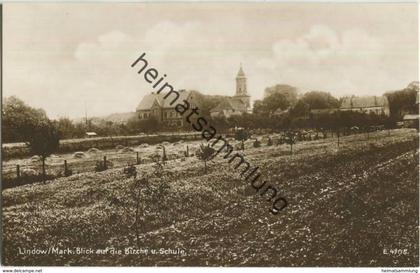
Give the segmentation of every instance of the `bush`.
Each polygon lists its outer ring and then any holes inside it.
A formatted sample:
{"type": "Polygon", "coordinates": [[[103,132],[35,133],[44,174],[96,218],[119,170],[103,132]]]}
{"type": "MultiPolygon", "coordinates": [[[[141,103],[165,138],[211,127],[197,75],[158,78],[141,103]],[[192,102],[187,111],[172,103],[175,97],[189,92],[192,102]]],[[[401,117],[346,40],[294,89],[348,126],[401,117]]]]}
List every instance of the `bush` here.
{"type": "Polygon", "coordinates": [[[74,172],[70,169],[66,169],[63,173],[65,177],[71,176],[73,173],[74,172]]]}
{"type": "Polygon", "coordinates": [[[96,160],[95,168],[95,172],[99,172],[104,171],[108,169],[108,163],[107,161],[105,165],[105,162],[102,160],[98,160],[97,162],[96,160]]]}
{"type": "Polygon", "coordinates": [[[124,167],[123,172],[126,176],[128,178],[132,177],[136,178],[137,174],[137,170],[135,166],[132,164],[127,165],[129,166],[124,167]]]}
{"type": "Polygon", "coordinates": [[[215,153],[216,152],[215,149],[214,149],[208,145],[201,144],[200,147],[200,148],[197,152],[197,158],[204,162],[205,167],[204,172],[207,173],[207,161],[208,161],[212,160],[215,153]]]}
{"type": "Polygon", "coordinates": [[[285,140],[284,136],[281,136],[277,141],[277,145],[281,145],[285,144],[285,140]]]}
{"type": "Polygon", "coordinates": [[[261,146],[261,142],[257,139],[255,139],[255,141],[253,143],[253,147],[256,148],[260,147],[261,146]]]}

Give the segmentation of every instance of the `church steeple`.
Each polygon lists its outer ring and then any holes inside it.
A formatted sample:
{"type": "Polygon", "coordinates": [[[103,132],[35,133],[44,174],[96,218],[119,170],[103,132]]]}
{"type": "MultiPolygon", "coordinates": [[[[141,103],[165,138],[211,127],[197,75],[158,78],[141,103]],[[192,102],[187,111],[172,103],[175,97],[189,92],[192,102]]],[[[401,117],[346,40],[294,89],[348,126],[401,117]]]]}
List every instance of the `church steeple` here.
{"type": "Polygon", "coordinates": [[[245,103],[248,109],[250,108],[250,96],[248,95],[247,88],[247,79],[242,67],[242,64],[241,64],[237,75],[236,78],[236,91],[235,96],[245,103]]]}
{"type": "Polygon", "coordinates": [[[237,78],[243,77],[246,78],[245,74],[242,67],[242,62],[240,65],[240,68],[237,75],[237,78]]]}
{"type": "Polygon", "coordinates": [[[241,63],[241,65],[236,78],[236,96],[240,96],[247,95],[247,86],[246,81],[247,79],[244,72],[241,63]]]}

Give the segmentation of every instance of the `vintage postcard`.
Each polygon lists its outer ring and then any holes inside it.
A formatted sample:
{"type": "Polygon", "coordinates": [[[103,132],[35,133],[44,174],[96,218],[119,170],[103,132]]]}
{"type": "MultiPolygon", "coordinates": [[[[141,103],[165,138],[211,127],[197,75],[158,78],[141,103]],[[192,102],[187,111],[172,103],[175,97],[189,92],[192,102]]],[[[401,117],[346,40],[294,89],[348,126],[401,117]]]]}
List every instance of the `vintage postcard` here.
{"type": "Polygon", "coordinates": [[[418,3],[159,2],[117,3],[47,3],[4,3],[1,7],[1,86],[2,96],[1,143],[2,266],[81,266],[324,267],[419,267],[419,94],[418,3]]]}

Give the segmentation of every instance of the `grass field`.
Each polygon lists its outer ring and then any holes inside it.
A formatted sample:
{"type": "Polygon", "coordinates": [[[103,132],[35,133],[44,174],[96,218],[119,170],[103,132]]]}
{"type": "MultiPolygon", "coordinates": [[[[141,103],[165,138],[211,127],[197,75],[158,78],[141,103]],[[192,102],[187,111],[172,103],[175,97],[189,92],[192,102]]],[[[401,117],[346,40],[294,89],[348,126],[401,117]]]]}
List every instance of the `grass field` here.
{"type": "MultiPolygon", "coordinates": [[[[290,204],[277,215],[270,214],[271,203],[256,195],[225,160],[218,158],[210,162],[207,174],[203,174],[204,165],[195,157],[172,160],[165,165],[162,177],[151,179],[152,189],[159,190],[159,184],[168,184],[169,188],[161,199],[154,200],[144,195],[137,204],[133,194],[134,178],[126,178],[121,167],[98,173],[89,172],[56,179],[45,184],[40,183],[3,190],[3,252],[5,265],[143,265],[312,266],[418,266],[418,227],[419,223],[418,194],[419,189],[418,136],[415,130],[393,130],[390,136],[385,132],[371,133],[368,139],[364,134],[342,137],[339,148],[333,138],[295,144],[293,156],[286,145],[255,148],[247,147],[244,153],[248,161],[259,167],[265,179],[279,188],[290,204]],[[19,249],[72,249],[78,248],[107,249],[123,250],[122,254],[39,254],[31,255],[19,254],[19,249]],[[140,209],[139,242],[133,225],[138,204],[140,209]],[[124,254],[127,247],[148,249],[149,253],[124,254]],[[154,254],[149,252],[153,249],[159,250],[154,254]],[[185,255],[174,253],[183,250],[185,255]],[[162,248],[167,253],[159,253],[162,248]]],[[[138,177],[153,172],[153,164],[136,165],[138,177]]]]}

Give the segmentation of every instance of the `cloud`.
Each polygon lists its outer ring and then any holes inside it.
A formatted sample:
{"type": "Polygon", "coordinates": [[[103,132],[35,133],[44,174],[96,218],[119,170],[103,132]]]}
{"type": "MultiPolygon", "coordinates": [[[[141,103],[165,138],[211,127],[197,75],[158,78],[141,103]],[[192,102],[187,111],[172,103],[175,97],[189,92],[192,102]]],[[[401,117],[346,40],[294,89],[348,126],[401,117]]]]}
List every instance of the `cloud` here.
{"type": "Polygon", "coordinates": [[[82,42],[76,47],[74,54],[76,61],[83,63],[93,62],[99,65],[121,55],[122,50],[124,49],[124,45],[130,44],[131,40],[129,36],[121,31],[114,30],[107,33],[105,33],[97,37],[94,41],[82,42]]]}
{"type": "Polygon", "coordinates": [[[336,53],[339,48],[339,43],[337,35],[333,30],[325,26],[319,25],[311,28],[311,30],[295,40],[295,41],[286,39],[276,42],[273,46],[273,53],[276,60],[289,63],[290,64],[298,64],[302,63],[317,64],[324,59],[329,58],[336,54],[336,53]]]}
{"type": "MultiPolygon", "coordinates": [[[[82,113],[85,101],[92,116],[113,112],[133,111],[143,96],[152,91],[152,87],[128,66],[140,53],[145,52],[150,66],[156,68],[160,74],[168,74],[166,80],[178,89],[196,89],[208,94],[216,94],[233,95],[235,91],[235,77],[241,61],[248,77],[248,86],[253,100],[261,98],[264,88],[279,83],[291,84],[300,87],[303,91],[314,90],[324,90],[332,92],[337,96],[373,90],[359,90],[360,86],[372,87],[371,78],[387,80],[389,69],[381,69],[390,65],[385,60],[385,51],[381,41],[361,29],[349,29],[339,32],[325,25],[316,25],[292,39],[281,39],[273,42],[269,57],[262,58],[256,54],[249,54],[245,51],[236,50],[236,44],[229,44],[229,36],[205,33],[206,25],[195,21],[180,23],[169,21],[163,21],[149,27],[143,35],[131,35],[118,30],[103,33],[94,39],[79,43],[74,52],[74,61],[59,71],[78,79],[66,88],[70,91],[63,97],[69,100],[80,98],[76,106],[68,110],[76,113],[82,113]]],[[[383,85],[379,84],[377,88],[383,93],[383,85]]]]}
{"type": "MultiPolygon", "coordinates": [[[[272,47],[272,56],[259,61],[257,64],[260,70],[272,70],[271,75],[277,73],[282,75],[282,80],[286,83],[294,84],[309,90],[319,89],[333,91],[339,95],[343,95],[347,92],[357,92],[360,87],[366,86],[367,89],[362,91],[378,91],[376,90],[367,90],[373,84],[367,84],[373,77],[384,78],[388,77],[381,71],[381,67],[391,65],[385,62],[386,52],[383,46],[383,42],[372,36],[360,29],[348,29],[341,32],[336,32],[333,28],[323,25],[314,25],[306,32],[294,39],[284,39],[276,41],[272,47]]],[[[384,88],[381,83],[377,88],[384,88]]]]}
{"type": "Polygon", "coordinates": [[[88,109],[88,115],[104,115],[114,112],[133,111],[143,96],[153,90],[129,65],[144,51],[150,65],[156,68],[160,74],[167,73],[167,80],[176,88],[196,89],[208,94],[234,95],[235,89],[235,77],[241,62],[248,77],[248,88],[253,100],[261,98],[265,87],[279,83],[291,84],[306,90],[319,89],[329,91],[338,96],[348,93],[361,94],[365,93],[380,94],[388,90],[401,88],[417,78],[417,18],[416,7],[404,9],[390,9],[383,6],[367,7],[333,7],[329,5],[314,7],[275,5],[233,5],[225,7],[182,4],[176,5],[146,5],[142,7],[92,5],[88,12],[85,6],[62,6],[52,9],[49,5],[36,9],[22,5],[11,7],[5,18],[4,71],[4,96],[17,95],[36,107],[43,107],[52,118],[65,115],[72,117],[83,116],[85,102],[88,109]],[[68,13],[67,20],[62,20],[62,15],[68,13]],[[45,20],[39,20],[40,13],[45,20]]]}

